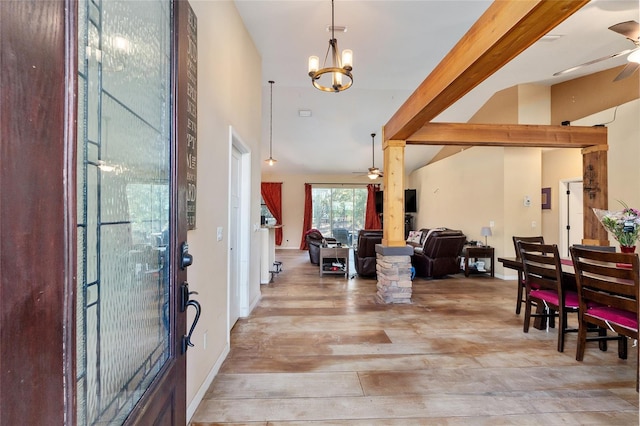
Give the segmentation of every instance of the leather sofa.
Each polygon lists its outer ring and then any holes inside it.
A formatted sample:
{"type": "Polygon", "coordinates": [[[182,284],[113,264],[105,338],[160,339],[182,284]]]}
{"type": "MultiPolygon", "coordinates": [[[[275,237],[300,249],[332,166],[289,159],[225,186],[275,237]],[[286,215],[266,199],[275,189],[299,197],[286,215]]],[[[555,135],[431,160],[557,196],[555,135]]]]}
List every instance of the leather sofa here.
{"type": "Polygon", "coordinates": [[[421,229],[422,236],[419,244],[414,243],[414,253],[411,257],[412,265],[415,268],[416,276],[428,278],[437,278],[452,274],[456,274],[460,272],[460,259],[463,247],[466,241],[466,237],[461,231],[444,228],[431,229],[421,229]]]}
{"type": "Polygon", "coordinates": [[[377,267],[375,246],[382,242],[383,230],[359,230],[357,245],[354,251],[354,264],[357,274],[362,277],[375,277],[377,273],[376,268],[377,267]]]}
{"type": "Polygon", "coordinates": [[[306,240],[309,252],[310,262],[317,265],[319,264],[320,256],[320,247],[322,244],[323,239],[328,243],[336,243],[337,241],[333,238],[329,237],[329,238],[324,237],[318,229],[312,229],[307,231],[305,235],[305,240],[306,240]]]}

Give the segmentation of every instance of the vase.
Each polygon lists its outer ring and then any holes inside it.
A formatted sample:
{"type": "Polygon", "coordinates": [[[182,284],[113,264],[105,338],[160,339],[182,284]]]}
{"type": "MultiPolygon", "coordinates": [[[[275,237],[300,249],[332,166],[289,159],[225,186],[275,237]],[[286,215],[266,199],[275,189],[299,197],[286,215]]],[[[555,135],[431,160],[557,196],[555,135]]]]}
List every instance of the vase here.
{"type": "Polygon", "coordinates": [[[637,246],[622,246],[621,244],[620,249],[622,253],[635,253],[636,247],[637,246]]]}

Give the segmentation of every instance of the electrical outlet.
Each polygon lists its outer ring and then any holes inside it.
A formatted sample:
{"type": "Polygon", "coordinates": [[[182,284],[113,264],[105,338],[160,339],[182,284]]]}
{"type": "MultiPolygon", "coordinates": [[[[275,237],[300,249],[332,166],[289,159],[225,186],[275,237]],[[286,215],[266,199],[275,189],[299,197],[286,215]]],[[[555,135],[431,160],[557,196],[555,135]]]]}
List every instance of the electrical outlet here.
{"type": "Polygon", "coordinates": [[[532,221],[531,223],[531,227],[534,228],[538,227],[537,226],[537,222],[536,221],[532,221]]]}
{"type": "Polygon", "coordinates": [[[492,229],[495,225],[495,222],[494,221],[490,221],[489,224],[489,225],[492,229]]]}

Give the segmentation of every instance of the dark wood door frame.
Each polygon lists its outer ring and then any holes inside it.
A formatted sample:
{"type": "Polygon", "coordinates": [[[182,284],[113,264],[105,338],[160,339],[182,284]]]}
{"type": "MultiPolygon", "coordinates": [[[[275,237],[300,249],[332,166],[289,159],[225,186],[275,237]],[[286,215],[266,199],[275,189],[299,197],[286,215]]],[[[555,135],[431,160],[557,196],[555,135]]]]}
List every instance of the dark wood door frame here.
{"type": "Polygon", "coordinates": [[[75,30],[76,2],[72,0],[12,0],[0,2],[0,58],[1,78],[0,124],[1,132],[0,173],[0,253],[0,307],[2,318],[0,329],[0,424],[65,424],[73,422],[75,371],[73,361],[75,352],[74,329],[64,326],[73,323],[75,308],[75,181],[70,173],[75,169],[75,135],[76,37],[75,30]]]}
{"type": "MultiPolygon", "coordinates": [[[[0,325],[0,424],[76,424],[75,316],[76,268],[76,172],[77,19],[77,0],[2,0],[0,4],[0,171],[0,307],[2,318],[0,325]]],[[[186,424],[186,356],[178,345],[173,345],[172,356],[162,372],[169,372],[154,383],[151,390],[159,394],[136,408],[128,422],[146,421],[150,416],[163,419],[158,424],[186,424]]],[[[171,239],[172,291],[175,298],[179,284],[186,280],[186,271],[178,269],[178,247],[187,237],[186,216],[184,138],[174,135],[176,143],[172,143],[172,170],[173,206],[178,212],[172,224],[174,231],[171,239]]],[[[174,303],[172,337],[178,343],[186,330],[186,313],[179,313],[174,303]]],[[[189,4],[185,1],[177,1],[177,16],[189,4]]],[[[172,76],[174,92],[176,75],[173,71],[172,76]]],[[[175,41],[179,43],[178,32],[174,30],[175,41]]]]}

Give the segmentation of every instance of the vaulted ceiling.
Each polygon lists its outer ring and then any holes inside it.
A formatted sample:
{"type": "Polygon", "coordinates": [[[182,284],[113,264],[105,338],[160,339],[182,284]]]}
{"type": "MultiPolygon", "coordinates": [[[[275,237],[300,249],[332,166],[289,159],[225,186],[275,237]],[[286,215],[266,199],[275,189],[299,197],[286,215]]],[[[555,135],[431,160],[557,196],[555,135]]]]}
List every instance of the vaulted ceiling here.
{"type": "MultiPolygon", "coordinates": [[[[331,2],[327,0],[262,1],[235,0],[238,10],[262,57],[263,65],[263,126],[262,137],[263,157],[267,159],[269,148],[269,80],[275,80],[273,91],[273,155],[278,161],[275,166],[277,173],[330,174],[364,172],[372,165],[370,133],[375,132],[375,165],[382,168],[381,129],[410,95],[490,5],[490,1],[420,1],[359,1],[335,0],[335,25],[347,25],[347,32],[335,34],[340,48],[351,48],[354,53],[354,86],[343,93],[323,93],[312,87],[306,70],[308,56],[314,54],[322,58],[326,52],[330,35],[325,29],[331,21],[331,2]],[[299,110],[311,111],[311,117],[299,117],[299,110]]],[[[612,1],[594,0],[548,33],[553,36],[537,42],[438,116],[432,121],[466,122],[495,92],[518,84],[533,83],[549,85],[582,75],[624,64],[626,57],[612,59],[554,78],[553,73],[571,66],[634,47],[630,41],[608,29],[610,25],[629,20],[639,21],[637,0],[612,1]]],[[[440,146],[412,147],[405,159],[406,170],[410,171],[427,163],[439,150],[440,146]]]]}

